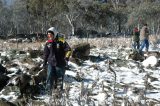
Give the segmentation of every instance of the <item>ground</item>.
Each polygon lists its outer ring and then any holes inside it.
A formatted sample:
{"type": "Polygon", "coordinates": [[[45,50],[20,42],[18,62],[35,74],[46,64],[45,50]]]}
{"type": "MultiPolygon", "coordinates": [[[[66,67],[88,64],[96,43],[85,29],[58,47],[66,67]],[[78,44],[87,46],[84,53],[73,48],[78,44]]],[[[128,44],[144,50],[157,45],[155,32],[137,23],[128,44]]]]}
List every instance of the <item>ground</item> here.
{"type": "MultiPolygon", "coordinates": [[[[131,60],[126,58],[129,53],[130,53],[131,49],[131,38],[115,38],[87,39],[82,39],[74,38],[67,41],[71,46],[77,43],[85,42],[89,42],[91,44],[90,59],[85,61],[79,66],[74,63],[69,62],[70,69],[66,70],[65,79],[65,90],[62,96],[61,100],[66,106],[70,104],[77,106],[83,105],[88,106],[96,105],[97,106],[102,105],[102,106],[106,105],[113,106],[113,105],[120,106],[124,104],[130,103],[135,106],[136,104],[145,105],[156,104],[152,106],[158,106],[160,103],[160,82],[158,78],[160,77],[160,72],[159,74],[160,67],[159,65],[146,67],[142,64],[143,62],[131,60]]],[[[10,56],[9,51],[12,49],[17,49],[16,44],[9,43],[5,41],[0,41],[2,42],[0,46],[2,46],[1,51],[1,57],[3,55],[10,56]]],[[[18,49],[22,50],[33,49],[42,49],[44,42],[38,42],[30,44],[24,43],[18,45],[18,49]]],[[[7,92],[6,91],[4,95],[4,90],[2,90],[0,94],[0,98],[4,98],[9,101],[13,102],[16,100],[18,91],[15,90],[7,92]]],[[[46,104],[52,101],[50,96],[44,95],[40,95],[36,98],[41,98],[39,102],[46,103],[46,104]]],[[[18,58],[16,59],[10,61],[17,62],[20,66],[17,68],[8,68],[8,70],[14,70],[23,68],[24,64],[20,62],[18,58]]],[[[159,51],[159,44],[153,45],[151,44],[149,51],[159,51]]],[[[39,61],[42,59],[39,57],[33,60],[39,61]]],[[[32,64],[24,65],[28,67],[32,67],[32,64]]],[[[29,103],[34,103],[33,101],[29,101],[29,103]]],[[[159,57],[155,58],[159,61],[159,57]]]]}

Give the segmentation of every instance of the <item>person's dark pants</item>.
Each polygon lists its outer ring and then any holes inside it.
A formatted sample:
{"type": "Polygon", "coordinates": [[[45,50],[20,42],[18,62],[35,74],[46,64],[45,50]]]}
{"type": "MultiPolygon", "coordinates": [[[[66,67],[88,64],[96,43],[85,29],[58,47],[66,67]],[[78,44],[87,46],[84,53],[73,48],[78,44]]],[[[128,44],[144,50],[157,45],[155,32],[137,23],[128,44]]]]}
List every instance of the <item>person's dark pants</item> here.
{"type": "Polygon", "coordinates": [[[59,87],[62,91],[63,87],[63,84],[65,72],[65,67],[56,67],[57,78],[56,87],[59,87]]]}
{"type": "Polygon", "coordinates": [[[55,67],[51,65],[48,65],[47,79],[46,82],[46,91],[50,93],[51,93],[51,92],[54,86],[54,89],[58,88],[57,87],[57,83],[59,85],[62,90],[63,88],[63,83],[65,71],[65,68],[63,67],[55,67]]]}
{"type": "Polygon", "coordinates": [[[133,41],[133,48],[135,49],[139,49],[140,45],[139,41],[133,41]]]}
{"type": "Polygon", "coordinates": [[[49,64],[48,67],[47,73],[46,86],[46,90],[47,92],[51,92],[51,91],[53,87],[53,82],[55,81],[56,75],[56,68],[53,66],[49,64]]]}

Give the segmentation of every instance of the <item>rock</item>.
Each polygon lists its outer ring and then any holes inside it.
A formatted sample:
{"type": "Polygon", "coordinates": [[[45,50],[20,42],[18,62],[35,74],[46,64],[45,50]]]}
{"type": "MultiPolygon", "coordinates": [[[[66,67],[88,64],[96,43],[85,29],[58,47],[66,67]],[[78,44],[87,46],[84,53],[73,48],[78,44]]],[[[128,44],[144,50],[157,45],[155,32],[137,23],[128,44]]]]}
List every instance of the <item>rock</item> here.
{"type": "MultiPolygon", "coordinates": [[[[46,102],[42,100],[37,100],[37,98],[31,99],[29,100],[25,98],[20,98],[13,102],[13,103],[17,105],[15,106],[31,106],[29,105],[34,106],[48,106],[46,102]]],[[[50,105],[51,105],[51,104],[50,103],[50,105]]],[[[1,105],[0,104],[0,106],[1,106],[1,105]]]]}
{"type": "Polygon", "coordinates": [[[7,72],[7,69],[6,68],[1,65],[3,64],[0,64],[0,74],[3,74],[7,72]]]}
{"type": "Polygon", "coordinates": [[[37,64],[34,66],[30,69],[29,68],[29,73],[33,75],[39,72],[42,68],[39,66],[42,64],[37,64]]]}
{"type": "Polygon", "coordinates": [[[16,82],[18,87],[19,87],[21,94],[21,95],[29,93],[27,91],[30,86],[31,76],[26,74],[24,74],[20,75],[19,78],[18,76],[16,81],[18,82],[16,82]]]}
{"type": "Polygon", "coordinates": [[[160,60],[158,60],[158,62],[156,66],[159,67],[160,65],[160,60]]]}
{"type": "Polygon", "coordinates": [[[74,45],[73,47],[73,51],[72,56],[73,58],[77,58],[81,59],[86,60],[90,53],[90,44],[88,43],[80,43],[82,44],[74,45]]]}
{"type": "Polygon", "coordinates": [[[127,65],[128,61],[120,59],[112,59],[110,62],[110,64],[114,64],[113,63],[118,67],[128,66],[127,65]]]}
{"type": "Polygon", "coordinates": [[[142,55],[137,51],[133,51],[128,55],[127,59],[131,59],[137,61],[143,61],[144,60],[144,56],[142,55]]]}
{"type": "Polygon", "coordinates": [[[11,62],[7,62],[6,65],[7,68],[17,67],[20,66],[16,63],[11,62]]]}
{"type": "Polygon", "coordinates": [[[23,58],[22,61],[21,59],[22,63],[34,64],[34,62],[31,58],[25,57],[27,58],[23,58]]]}
{"type": "Polygon", "coordinates": [[[18,67],[19,65],[15,63],[14,63],[9,66],[11,67],[18,67]]]}
{"type": "Polygon", "coordinates": [[[25,97],[27,97],[35,95],[40,94],[42,89],[44,90],[44,84],[43,87],[40,83],[42,82],[43,84],[46,80],[47,72],[46,70],[42,70],[40,71],[35,75],[31,76],[26,74],[23,74],[18,77],[17,76],[16,85],[19,87],[21,95],[19,97],[27,96],[25,97]]]}
{"type": "Polygon", "coordinates": [[[7,76],[12,77],[17,75],[21,73],[23,71],[19,68],[15,67],[10,67],[12,68],[8,68],[7,72],[7,76]]]}
{"type": "Polygon", "coordinates": [[[75,78],[75,80],[79,82],[83,80],[83,79],[79,72],[77,72],[75,78]]]}
{"type": "Polygon", "coordinates": [[[1,56],[1,63],[5,63],[10,61],[9,57],[5,56],[1,56]]]}
{"type": "Polygon", "coordinates": [[[1,99],[0,100],[0,106],[16,106],[16,105],[8,101],[3,98],[1,99]]]}
{"type": "Polygon", "coordinates": [[[158,60],[155,56],[151,56],[149,57],[145,60],[142,62],[142,65],[145,67],[149,67],[149,66],[153,67],[157,65],[158,61],[158,60]]]}
{"type": "Polygon", "coordinates": [[[158,78],[151,76],[149,76],[148,80],[150,80],[150,82],[157,81],[159,81],[158,78]]]}
{"type": "Polygon", "coordinates": [[[43,51],[39,50],[30,50],[28,51],[29,53],[31,58],[37,58],[38,56],[42,56],[43,55],[43,51]]]}
{"type": "Polygon", "coordinates": [[[0,92],[4,87],[5,86],[6,86],[10,78],[8,76],[1,74],[0,75],[0,92]]]}
{"type": "Polygon", "coordinates": [[[83,61],[77,58],[70,58],[70,61],[78,65],[82,65],[83,61]]]}
{"type": "Polygon", "coordinates": [[[37,85],[42,82],[45,82],[46,80],[47,74],[47,70],[42,70],[40,71],[35,75],[32,76],[32,79],[36,85],[37,85]]]}
{"type": "Polygon", "coordinates": [[[18,54],[26,54],[26,51],[18,51],[18,54]]]}
{"type": "Polygon", "coordinates": [[[153,56],[157,57],[155,58],[160,58],[160,52],[156,51],[150,51],[148,52],[144,52],[144,56],[148,57],[153,56]]]}
{"type": "Polygon", "coordinates": [[[43,102],[45,101],[41,101],[37,100],[39,101],[35,100],[31,100],[32,106],[48,106],[47,103],[43,102]]]}
{"type": "Polygon", "coordinates": [[[106,60],[105,59],[105,58],[99,55],[100,56],[94,56],[90,55],[89,58],[89,60],[93,62],[98,62],[106,60]]]}

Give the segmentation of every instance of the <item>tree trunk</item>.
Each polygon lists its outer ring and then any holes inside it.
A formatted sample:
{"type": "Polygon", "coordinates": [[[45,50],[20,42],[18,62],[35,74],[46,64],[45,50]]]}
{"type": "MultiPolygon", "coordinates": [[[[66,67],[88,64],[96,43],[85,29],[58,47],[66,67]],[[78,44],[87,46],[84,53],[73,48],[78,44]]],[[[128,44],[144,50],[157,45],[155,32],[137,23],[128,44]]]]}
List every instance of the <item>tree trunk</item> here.
{"type": "Polygon", "coordinates": [[[118,23],[118,33],[121,33],[121,20],[119,18],[118,23]]]}
{"type": "Polygon", "coordinates": [[[73,25],[71,25],[72,31],[72,35],[74,35],[75,29],[73,25]]]}
{"type": "Polygon", "coordinates": [[[75,29],[73,23],[73,21],[71,20],[74,20],[68,17],[70,16],[66,15],[66,17],[71,27],[71,34],[74,35],[75,29]]]}

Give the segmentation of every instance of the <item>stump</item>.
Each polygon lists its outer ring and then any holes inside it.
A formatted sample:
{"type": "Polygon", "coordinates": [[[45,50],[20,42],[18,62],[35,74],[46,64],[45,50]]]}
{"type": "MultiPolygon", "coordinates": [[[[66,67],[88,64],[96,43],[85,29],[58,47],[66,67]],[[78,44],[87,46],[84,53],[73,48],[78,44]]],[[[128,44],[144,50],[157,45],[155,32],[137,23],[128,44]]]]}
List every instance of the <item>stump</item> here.
{"type": "Polygon", "coordinates": [[[72,57],[74,58],[78,58],[84,60],[89,59],[87,57],[89,56],[90,52],[90,44],[88,43],[83,43],[73,46],[73,50],[72,57]]]}

